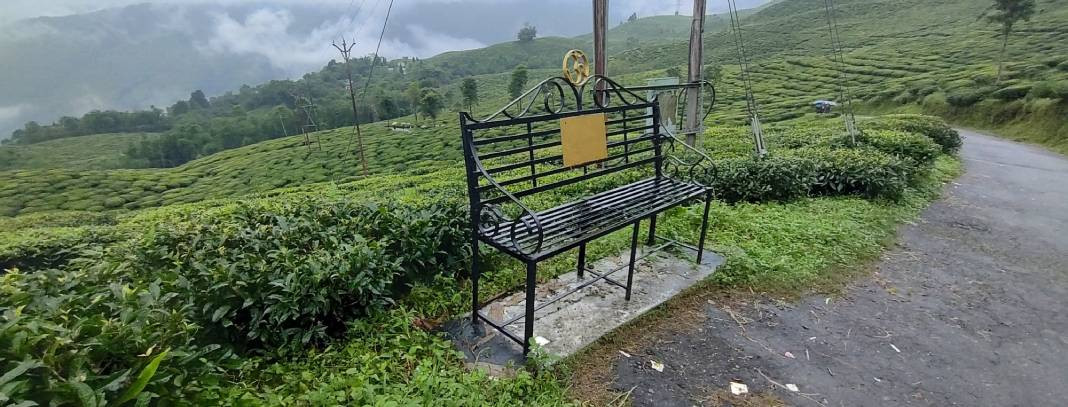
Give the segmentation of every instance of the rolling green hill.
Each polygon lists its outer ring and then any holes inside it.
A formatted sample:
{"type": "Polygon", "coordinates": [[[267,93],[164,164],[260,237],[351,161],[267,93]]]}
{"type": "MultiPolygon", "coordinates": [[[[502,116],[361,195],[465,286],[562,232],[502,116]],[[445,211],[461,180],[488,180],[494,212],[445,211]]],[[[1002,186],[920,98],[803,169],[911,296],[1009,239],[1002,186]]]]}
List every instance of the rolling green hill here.
{"type": "Polygon", "coordinates": [[[116,133],[114,134],[100,134],[68,138],[27,145],[12,145],[0,146],[0,171],[16,169],[59,169],[82,170],[98,170],[124,168],[130,164],[123,153],[133,144],[156,135],[149,133],[116,133]]]}
{"type": "MultiPolygon", "coordinates": [[[[823,3],[815,0],[794,0],[775,3],[756,11],[744,20],[745,41],[753,56],[752,74],[761,116],[766,123],[813,115],[808,103],[817,99],[837,99],[839,83],[846,83],[862,111],[933,112],[980,126],[1018,126],[1020,138],[1036,141],[1066,151],[1065,102],[1068,92],[1068,9],[1065,0],[1040,2],[1042,10],[1013,37],[1005,80],[994,86],[994,62],[998,44],[993,26],[976,19],[987,2],[978,0],[948,1],[840,1],[840,22],[845,50],[844,80],[828,56],[823,3]]],[[[9,215],[57,210],[129,210],[247,194],[329,180],[347,180],[360,175],[359,164],[350,149],[348,128],[313,134],[316,147],[310,150],[299,136],[273,140],[214,154],[172,169],[99,171],[99,166],[79,163],[36,167],[67,169],[0,171],[0,214],[9,215]]],[[[546,69],[531,71],[531,82],[556,73],[556,64],[566,49],[583,46],[587,39],[542,38],[530,43],[510,42],[478,50],[449,53],[427,60],[430,65],[459,67],[477,75],[482,100],[476,111],[487,112],[505,103],[509,69],[520,63],[546,69]]],[[[454,114],[445,112],[437,123],[407,132],[389,130],[384,123],[364,127],[371,173],[431,169],[454,164],[459,156],[454,114]]],[[[730,31],[707,32],[708,64],[718,68],[718,104],[709,124],[740,124],[746,115],[730,31]]],[[[643,46],[614,53],[608,71],[626,84],[641,84],[644,78],[659,76],[683,59],[685,43],[643,46]]],[[[666,32],[681,36],[679,17],[646,18],[614,28],[617,38],[629,33],[652,35],[656,23],[664,23],[666,32]]],[[[443,93],[459,94],[457,82],[446,84],[443,93]]],[[[68,145],[64,150],[78,152],[78,145],[68,145]]],[[[103,143],[90,150],[109,151],[103,143]]],[[[71,153],[86,162],[102,162],[71,153]]]]}

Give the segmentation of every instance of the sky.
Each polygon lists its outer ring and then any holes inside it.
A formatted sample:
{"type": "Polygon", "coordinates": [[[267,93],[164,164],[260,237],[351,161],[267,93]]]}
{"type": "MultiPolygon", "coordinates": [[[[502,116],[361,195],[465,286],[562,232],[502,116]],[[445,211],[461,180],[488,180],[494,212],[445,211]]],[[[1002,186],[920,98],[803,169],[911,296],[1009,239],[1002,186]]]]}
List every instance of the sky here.
{"type": "MultiPolygon", "coordinates": [[[[186,21],[182,17],[190,12],[166,12],[172,21],[158,23],[160,28],[197,27],[213,34],[210,38],[196,40],[194,44],[203,53],[229,53],[265,56],[275,68],[285,71],[291,77],[319,68],[323,62],[335,57],[335,50],[327,45],[341,35],[357,40],[353,55],[368,55],[375,51],[381,22],[385,19],[388,0],[0,0],[0,30],[16,21],[39,17],[54,17],[146,3],[164,6],[184,6],[176,10],[211,10],[208,21],[186,21]]],[[[590,2],[570,0],[395,0],[389,27],[384,39],[380,55],[390,59],[409,56],[429,57],[443,52],[478,48],[513,39],[516,31],[527,21],[537,25],[540,35],[576,36],[590,32],[592,13],[590,2]]],[[[674,14],[677,5],[683,15],[692,13],[692,0],[609,0],[609,24],[615,24],[635,12],[640,16],[674,14]]],[[[24,24],[17,29],[6,30],[16,36],[34,32],[24,24]]],[[[726,2],[711,2],[708,13],[718,13],[726,2]]],[[[765,0],[739,0],[739,5],[758,4],[765,0]]]]}
{"type": "MultiPolygon", "coordinates": [[[[374,52],[390,0],[0,0],[0,62],[11,61],[7,72],[19,72],[8,77],[0,76],[0,111],[0,138],[29,119],[48,122],[64,114],[78,115],[93,109],[127,109],[168,102],[188,91],[185,87],[201,88],[214,93],[233,89],[239,85],[226,83],[216,75],[201,73],[184,87],[140,86],[128,89],[130,94],[113,94],[124,89],[98,89],[89,85],[116,82],[112,77],[98,78],[108,73],[74,64],[79,58],[90,58],[108,51],[116,61],[160,51],[153,48],[155,43],[184,49],[165,49],[172,55],[188,55],[189,50],[202,56],[204,70],[241,57],[262,76],[239,79],[254,85],[270,79],[296,78],[318,69],[339,54],[328,44],[342,35],[357,42],[352,54],[360,57],[374,52]],[[30,80],[34,75],[34,66],[54,66],[72,82],[66,86],[51,86],[52,94],[10,92],[13,80],[38,90],[46,85],[30,80]],[[61,40],[68,47],[49,54],[40,51],[61,40]],[[36,19],[40,17],[58,17],[96,12],[92,15],[58,19],[36,19]],[[158,42],[178,35],[184,43],[158,42]],[[115,54],[116,44],[123,44],[126,54],[115,54]]],[[[385,58],[430,57],[443,52],[478,48],[515,39],[515,34],[526,22],[537,26],[539,36],[578,36],[591,32],[592,10],[591,1],[570,0],[396,0],[379,54],[385,58]]],[[[641,16],[675,14],[677,5],[682,16],[692,13],[692,0],[609,0],[609,26],[615,26],[634,12],[641,16]]],[[[708,14],[722,12],[727,2],[709,2],[708,14]]],[[[768,0],[736,0],[741,8],[756,6],[768,0]]],[[[144,76],[140,81],[160,82],[144,76]]],[[[115,72],[124,77],[131,72],[115,72]]]]}
{"type": "MultiPolygon", "coordinates": [[[[59,16],[82,13],[104,9],[142,3],[196,4],[201,3],[224,4],[264,3],[263,0],[83,0],[5,0],[0,3],[0,24],[6,24],[17,20],[45,16],[59,16]]],[[[640,15],[674,14],[677,4],[681,10],[681,14],[689,15],[692,10],[692,0],[610,0],[610,9],[614,21],[636,11],[640,15]]],[[[328,4],[357,7],[361,0],[270,0],[271,3],[291,5],[310,4],[328,4]]],[[[447,4],[462,2],[458,0],[397,0],[396,5],[400,8],[410,8],[429,3],[447,4]]],[[[517,3],[529,0],[463,0],[464,3],[517,3]]],[[[713,13],[725,10],[725,6],[717,3],[708,5],[708,12],[713,13]]],[[[548,0],[573,8],[575,3],[585,3],[572,0],[548,0]]]]}

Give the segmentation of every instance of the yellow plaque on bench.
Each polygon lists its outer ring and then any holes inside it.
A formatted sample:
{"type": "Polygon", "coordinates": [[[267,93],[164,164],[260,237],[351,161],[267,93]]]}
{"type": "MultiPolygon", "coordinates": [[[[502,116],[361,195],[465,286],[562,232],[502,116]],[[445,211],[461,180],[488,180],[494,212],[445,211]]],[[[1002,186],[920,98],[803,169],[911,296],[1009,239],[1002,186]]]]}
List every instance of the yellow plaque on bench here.
{"type": "Polygon", "coordinates": [[[564,118],[560,120],[560,127],[562,144],[564,167],[574,167],[608,158],[605,114],[600,113],[564,118]]]}

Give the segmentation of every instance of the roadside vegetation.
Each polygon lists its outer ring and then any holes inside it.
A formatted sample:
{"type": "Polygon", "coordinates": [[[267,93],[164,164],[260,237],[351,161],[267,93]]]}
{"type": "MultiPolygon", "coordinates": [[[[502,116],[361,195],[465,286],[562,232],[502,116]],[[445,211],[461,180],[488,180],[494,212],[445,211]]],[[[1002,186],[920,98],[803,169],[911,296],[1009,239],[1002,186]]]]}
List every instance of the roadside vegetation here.
{"type": "MultiPolygon", "coordinates": [[[[564,366],[521,371],[511,379],[491,379],[479,371],[466,371],[461,357],[440,334],[422,330],[462,311],[468,302],[464,276],[468,255],[462,171],[445,166],[435,171],[385,175],[343,183],[312,184],[243,199],[210,201],[97,217],[84,213],[30,215],[34,221],[8,220],[6,225],[21,230],[0,235],[0,256],[9,270],[2,278],[0,345],[8,399],[89,404],[129,400],[204,404],[373,404],[404,402],[467,405],[474,396],[493,406],[520,403],[558,406],[569,403],[564,366]]],[[[747,134],[737,129],[713,129],[706,137],[706,146],[723,158],[725,168],[761,168],[768,176],[719,181],[723,191],[769,191],[779,187],[752,183],[773,182],[798,172],[797,167],[769,164],[782,157],[804,157],[808,154],[881,158],[815,168],[811,178],[789,188],[796,196],[757,194],[715,205],[714,244],[731,259],[715,281],[729,286],[763,284],[798,286],[822,277],[820,269],[875,251],[905,211],[931,197],[911,191],[930,189],[936,164],[955,143],[945,125],[924,116],[875,119],[885,130],[870,131],[859,145],[843,144],[838,120],[781,125],[772,156],[754,159],[746,148],[747,134]],[[808,211],[845,217],[851,221],[823,219],[816,230],[811,222],[770,224],[808,211]],[[825,246],[834,253],[803,248],[826,232],[850,243],[825,246]],[[896,162],[900,172],[882,170],[887,162],[896,162]],[[867,185],[884,186],[874,194],[867,185]]],[[[491,258],[487,297],[512,288],[521,278],[520,267],[498,256],[491,258]]],[[[697,209],[681,208],[665,216],[665,232],[692,239],[697,209]]],[[[588,251],[593,258],[610,255],[627,243],[621,233],[602,240],[588,251]]],[[[543,279],[570,270],[573,256],[563,256],[543,267],[543,279]]],[[[566,201],[572,192],[562,191],[554,200],[566,201]]]]}

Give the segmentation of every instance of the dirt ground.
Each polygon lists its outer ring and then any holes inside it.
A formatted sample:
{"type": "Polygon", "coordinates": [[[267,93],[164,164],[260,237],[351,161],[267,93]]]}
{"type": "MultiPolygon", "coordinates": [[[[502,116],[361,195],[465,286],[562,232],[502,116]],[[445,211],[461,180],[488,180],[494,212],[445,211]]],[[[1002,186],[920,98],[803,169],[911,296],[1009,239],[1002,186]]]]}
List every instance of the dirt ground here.
{"type": "Polygon", "coordinates": [[[765,299],[734,305],[732,310],[708,304],[703,322],[684,330],[658,334],[628,357],[620,357],[614,368],[614,389],[629,393],[634,406],[759,405],[780,402],[790,405],[863,406],[1068,406],[1068,159],[1036,148],[963,130],[965,175],[948,186],[944,198],[932,204],[915,223],[902,226],[898,241],[875,265],[874,274],[855,283],[833,298],[814,294],[791,304],[765,299]],[[726,392],[730,380],[748,385],[749,396],[735,397],[726,392]],[[651,368],[650,359],[664,364],[662,373],[651,368]]]}

